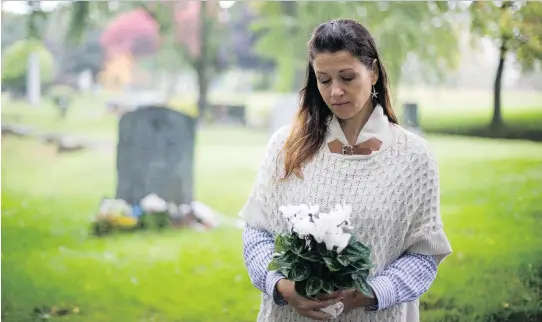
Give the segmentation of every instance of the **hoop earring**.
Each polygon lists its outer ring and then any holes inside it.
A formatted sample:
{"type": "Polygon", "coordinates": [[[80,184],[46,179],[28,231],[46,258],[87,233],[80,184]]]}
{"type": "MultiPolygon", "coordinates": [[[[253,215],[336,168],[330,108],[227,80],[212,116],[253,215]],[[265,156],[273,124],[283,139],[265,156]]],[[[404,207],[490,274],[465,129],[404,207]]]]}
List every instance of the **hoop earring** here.
{"type": "Polygon", "coordinates": [[[378,91],[377,93],[374,85],[372,86],[373,88],[373,90],[371,94],[372,94],[372,99],[375,100],[377,99],[378,93],[378,91]]]}

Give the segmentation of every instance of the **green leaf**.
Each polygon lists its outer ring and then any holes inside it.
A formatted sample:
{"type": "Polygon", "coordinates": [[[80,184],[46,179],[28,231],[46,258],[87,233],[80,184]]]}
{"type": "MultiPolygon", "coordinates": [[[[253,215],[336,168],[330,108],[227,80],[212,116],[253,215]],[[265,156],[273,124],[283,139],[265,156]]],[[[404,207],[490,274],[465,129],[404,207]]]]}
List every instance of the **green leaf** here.
{"type": "Polygon", "coordinates": [[[294,282],[294,287],[297,293],[302,296],[307,297],[306,290],[307,280],[303,280],[305,281],[300,281],[294,282]]]}
{"type": "Polygon", "coordinates": [[[272,260],[269,264],[267,268],[270,271],[278,270],[280,267],[280,265],[274,260],[272,260]]]}
{"type": "Polygon", "coordinates": [[[354,254],[366,257],[370,256],[370,248],[369,248],[362,243],[358,241],[353,241],[353,239],[349,240],[351,241],[349,245],[345,248],[341,254],[351,255],[355,255],[354,254]]]}
{"type": "Polygon", "coordinates": [[[299,254],[299,256],[309,261],[313,262],[317,262],[324,263],[324,262],[320,256],[317,252],[309,251],[311,252],[307,252],[299,254]]]}
{"type": "Polygon", "coordinates": [[[344,290],[345,289],[349,289],[354,287],[354,283],[351,277],[351,275],[338,275],[334,276],[333,281],[335,289],[340,289],[344,290]]]}
{"type": "Polygon", "coordinates": [[[330,281],[326,279],[327,280],[323,280],[322,291],[327,293],[330,294],[334,291],[333,287],[333,283],[330,281]]]}
{"type": "Polygon", "coordinates": [[[311,277],[307,280],[306,291],[307,296],[314,296],[321,292],[323,286],[323,282],[322,280],[318,278],[313,276],[314,277],[311,277]]]}
{"type": "Polygon", "coordinates": [[[288,236],[284,235],[278,235],[275,240],[275,251],[279,253],[281,252],[285,252],[289,250],[291,245],[288,236]]]}
{"type": "Polygon", "coordinates": [[[285,267],[278,270],[288,279],[291,279],[291,269],[289,268],[285,268],[285,267]]]}
{"type": "Polygon", "coordinates": [[[290,250],[294,253],[300,255],[305,249],[305,239],[295,238],[295,240],[291,241],[290,244],[290,250]]]}
{"type": "Polygon", "coordinates": [[[358,261],[350,263],[350,265],[354,267],[358,270],[362,271],[366,271],[370,269],[374,266],[370,263],[361,260],[359,261],[358,261]]]}
{"type": "Polygon", "coordinates": [[[294,264],[299,261],[299,257],[297,255],[290,251],[287,251],[284,256],[284,262],[288,264],[288,267],[290,267],[294,264]]]}
{"type": "Polygon", "coordinates": [[[359,242],[354,242],[342,251],[340,255],[341,259],[341,263],[354,263],[360,261],[369,262],[370,258],[370,249],[361,243],[359,242]]]}
{"type": "Polygon", "coordinates": [[[327,268],[332,272],[337,272],[341,270],[341,263],[337,260],[332,258],[326,257],[324,257],[324,260],[327,268]]]}
{"type": "Polygon", "coordinates": [[[364,251],[368,251],[371,249],[364,244],[352,236],[349,241],[348,244],[348,248],[353,249],[355,249],[362,252],[364,251]]]}
{"type": "Polygon", "coordinates": [[[350,275],[356,273],[360,272],[359,271],[358,269],[351,265],[348,266],[343,268],[336,274],[345,275],[350,275]]]}
{"type": "Polygon", "coordinates": [[[334,252],[327,249],[324,243],[317,243],[316,246],[316,250],[321,256],[322,257],[328,257],[330,258],[335,256],[334,252]]]}
{"type": "Polygon", "coordinates": [[[288,252],[280,253],[276,253],[273,255],[272,262],[273,263],[271,266],[271,262],[268,266],[268,269],[274,270],[280,268],[291,268],[297,261],[298,263],[298,259],[297,255],[296,255],[291,252],[287,251],[288,252]]]}
{"type": "Polygon", "coordinates": [[[344,266],[348,266],[350,264],[350,260],[349,256],[348,256],[344,254],[341,254],[337,256],[337,260],[340,264],[344,266]]]}
{"type": "Polygon", "coordinates": [[[352,278],[354,283],[355,288],[364,294],[365,296],[370,297],[372,298],[373,296],[372,292],[370,289],[370,288],[365,279],[363,279],[357,275],[356,274],[352,274],[352,278]]]}
{"type": "Polygon", "coordinates": [[[296,264],[291,267],[290,275],[289,279],[293,280],[294,281],[300,281],[305,280],[310,277],[311,271],[310,266],[305,263],[301,262],[297,262],[296,264]]]}

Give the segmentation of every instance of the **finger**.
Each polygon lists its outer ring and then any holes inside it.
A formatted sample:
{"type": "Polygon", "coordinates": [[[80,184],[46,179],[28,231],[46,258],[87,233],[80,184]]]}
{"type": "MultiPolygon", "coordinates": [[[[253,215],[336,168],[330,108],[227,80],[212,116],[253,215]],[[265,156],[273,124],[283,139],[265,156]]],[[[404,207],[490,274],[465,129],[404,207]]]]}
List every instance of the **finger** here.
{"type": "Polygon", "coordinates": [[[312,318],[316,320],[329,320],[332,316],[329,314],[321,311],[309,310],[304,310],[300,312],[298,312],[302,315],[312,318]]]}
{"type": "Polygon", "coordinates": [[[343,296],[343,291],[341,290],[337,290],[339,291],[335,291],[330,294],[324,294],[318,297],[318,300],[326,300],[331,299],[338,298],[343,296]]]}
{"type": "Polygon", "coordinates": [[[306,308],[313,309],[317,309],[324,308],[328,306],[333,305],[343,300],[342,296],[341,298],[336,298],[328,300],[320,301],[311,301],[309,300],[305,302],[307,303],[303,303],[303,307],[306,308]]]}

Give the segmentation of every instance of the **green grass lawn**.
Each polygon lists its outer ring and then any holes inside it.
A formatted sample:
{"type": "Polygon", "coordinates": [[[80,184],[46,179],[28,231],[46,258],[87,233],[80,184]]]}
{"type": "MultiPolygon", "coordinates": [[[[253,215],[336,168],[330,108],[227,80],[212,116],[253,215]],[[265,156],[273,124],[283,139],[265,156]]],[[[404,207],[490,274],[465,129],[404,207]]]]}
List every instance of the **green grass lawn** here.
{"type": "MultiPolygon", "coordinates": [[[[99,151],[86,151],[58,156],[53,147],[43,145],[32,139],[11,138],[2,138],[2,321],[33,321],[30,312],[39,305],[76,308],[80,311],[51,321],[254,321],[259,305],[259,292],[251,285],[242,261],[241,231],[232,227],[224,227],[212,232],[177,231],[123,235],[100,239],[89,236],[89,224],[101,197],[113,195],[115,182],[115,155],[99,151]]],[[[422,321],[501,321],[508,315],[511,321],[536,321],[526,316],[542,312],[541,294],[542,258],[541,216],[542,212],[542,144],[523,141],[513,141],[430,135],[428,139],[436,150],[441,171],[442,215],[455,253],[440,266],[438,279],[422,301],[422,321]]],[[[223,127],[210,127],[200,130],[197,143],[196,197],[225,214],[234,217],[249,193],[267,138],[267,133],[223,127]]],[[[2,123],[27,124],[42,131],[71,133],[112,142],[116,139],[116,117],[104,114],[104,100],[97,97],[79,97],[65,120],[58,120],[54,107],[48,103],[31,109],[24,103],[2,102],[2,123]]],[[[448,128],[473,128],[489,123],[491,108],[430,108],[421,104],[421,123],[429,130],[448,128]]],[[[507,124],[517,128],[542,129],[542,114],[532,101],[524,108],[505,108],[503,112],[507,124]]]]}
{"type": "Polygon", "coordinates": [[[2,124],[18,124],[27,125],[40,132],[50,132],[70,134],[83,135],[88,138],[103,139],[110,139],[116,137],[117,123],[116,117],[106,113],[106,106],[107,98],[89,94],[75,97],[64,119],[59,117],[59,113],[52,100],[45,97],[42,100],[40,105],[33,107],[24,101],[11,101],[4,97],[2,99],[2,124]]]}
{"type": "MultiPolygon", "coordinates": [[[[504,90],[502,94],[502,110],[505,127],[496,132],[490,132],[488,127],[491,121],[493,111],[491,91],[450,89],[414,88],[405,87],[400,89],[398,99],[394,106],[395,113],[402,119],[402,103],[413,101],[419,103],[419,121],[425,131],[435,133],[460,134],[487,137],[531,139],[542,141],[542,93],[533,91],[504,90]]],[[[72,105],[65,119],[59,119],[57,111],[50,99],[44,98],[41,106],[33,107],[22,101],[10,101],[6,98],[2,97],[2,124],[27,124],[38,130],[78,134],[91,138],[116,140],[117,120],[115,116],[107,114],[105,109],[108,98],[115,97],[112,93],[96,95],[86,94],[75,97],[72,105]]],[[[243,105],[249,110],[259,109],[258,104],[273,106],[274,93],[254,93],[250,95],[240,95],[228,93],[213,92],[208,99],[213,102],[223,101],[243,105]]],[[[197,100],[191,95],[184,95],[186,101],[197,100]]],[[[252,113],[247,111],[247,115],[252,113]]]]}
{"type": "Polygon", "coordinates": [[[489,126],[491,122],[493,111],[492,107],[480,108],[452,108],[448,109],[432,108],[421,109],[420,123],[423,129],[428,132],[465,135],[471,136],[522,139],[526,139],[538,141],[542,141],[542,103],[539,108],[529,107],[522,107],[508,108],[503,110],[503,118],[504,124],[502,128],[492,130],[489,126]]]}
{"type": "Polygon", "coordinates": [[[421,125],[426,131],[455,133],[460,134],[474,134],[482,136],[494,135],[494,137],[507,138],[513,137],[518,138],[537,137],[539,141],[542,140],[542,91],[526,90],[503,89],[501,96],[502,112],[505,127],[496,133],[491,133],[487,130],[493,116],[493,93],[491,89],[486,90],[461,88],[442,88],[404,87],[399,90],[399,97],[394,107],[401,117],[402,112],[400,108],[404,102],[416,102],[419,107],[419,116],[421,125]]]}
{"type": "MultiPolygon", "coordinates": [[[[115,181],[115,156],[101,152],[87,151],[59,156],[49,147],[30,139],[4,138],[2,146],[2,321],[32,321],[31,311],[38,306],[76,307],[80,311],[50,321],[254,321],[258,310],[259,294],[249,281],[242,259],[241,230],[225,226],[212,232],[200,233],[186,230],[157,233],[126,234],[100,239],[88,235],[90,221],[102,196],[113,195],[115,181]]],[[[542,202],[542,143],[428,136],[439,158],[442,190],[442,215],[455,253],[441,265],[436,283],[423,298],[422,321],[491,321],[492,313],[501,316],[523,314],[517,321],[536,321],[525,317],[525,313],[541,312],[540,275],[542,264],[542,202]]],[[[249,193],[266,140],[266,134],[239,129],[210,128],[200,131],[197,144],[196,197],[229,216],[235,216],[249,193]]]]}

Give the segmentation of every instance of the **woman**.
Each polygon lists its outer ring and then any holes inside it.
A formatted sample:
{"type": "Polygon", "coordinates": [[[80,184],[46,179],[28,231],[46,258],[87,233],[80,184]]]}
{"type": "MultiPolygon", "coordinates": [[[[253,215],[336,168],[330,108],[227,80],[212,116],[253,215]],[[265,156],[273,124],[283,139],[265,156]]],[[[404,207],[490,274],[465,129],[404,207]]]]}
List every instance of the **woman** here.
{"type": "Polygon", "coordinates": [[[331,317],[319,309],[341,301],[345,310],[335,320],[342,321],[410,322],[419,320],[419,296],[426,292],[435,278],[438,264],[452,252],[440,219],[438,167],[432,151],[426,141],[400,127],[392,109],[387,75],[371,35],[361,24],[350,20],[335,20],[319,25],[310,39],[306,83],[301,93],[300,107],[292,126],[282,128],[272,135],[253,190],[240,215],[247,221],[244,236],[244,256],[251,280],[263,293],[258,321],[302,321],[325,320],[331,317]],[[279,213],[279,206],[300,203],[319,205],[322,211],[328,211],[338,202],[352,205],[351,218],[355,236],[372,249],[371,259],[375,265],[368,280],[374,296],[366,297],[354,291],[337,292],[328,298],[317,301],[305,299],[295,292],[294,283],[275,271],[267,272],[274,246],[273,235],[288,232],[286,222],[279,213]]]}

